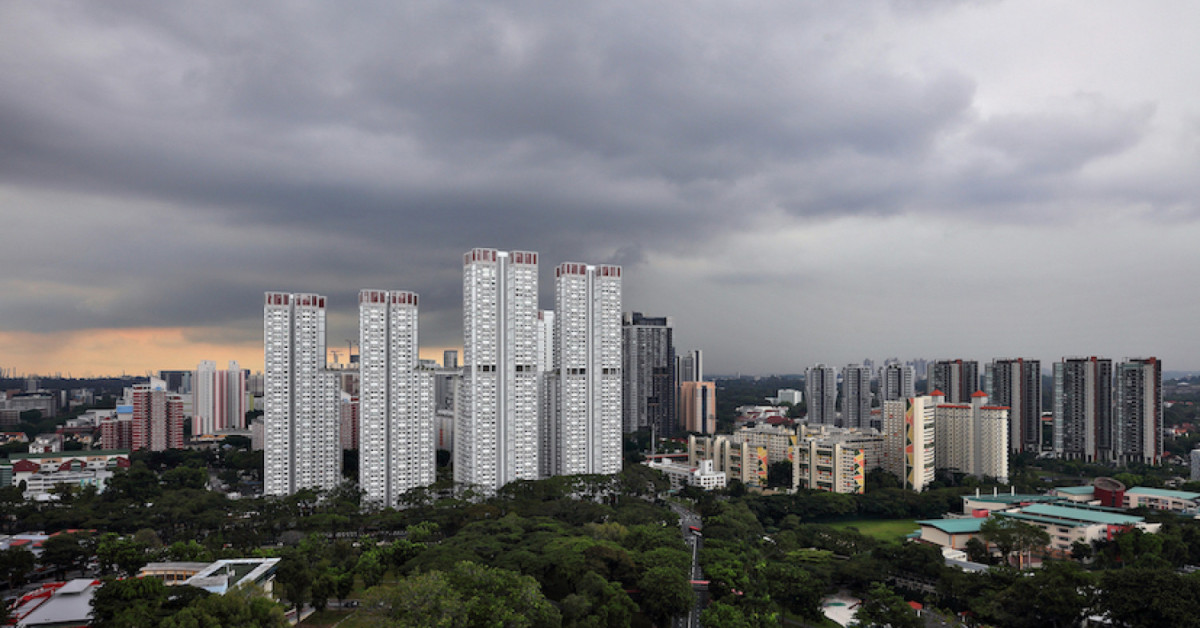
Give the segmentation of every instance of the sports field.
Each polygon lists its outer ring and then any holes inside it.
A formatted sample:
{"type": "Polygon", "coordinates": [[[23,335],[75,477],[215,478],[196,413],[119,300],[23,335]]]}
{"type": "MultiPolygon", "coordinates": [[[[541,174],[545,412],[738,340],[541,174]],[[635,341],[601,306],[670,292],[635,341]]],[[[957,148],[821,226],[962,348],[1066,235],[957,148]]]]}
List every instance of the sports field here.
{"type": "Polygon", "coordinates": [[[830,526],[839,529],[856,528],[860,533],[883,541],[898,540],[919,528],[914,519],[894,519],[892,520],[862,520],[834,523],[830,526]]]}

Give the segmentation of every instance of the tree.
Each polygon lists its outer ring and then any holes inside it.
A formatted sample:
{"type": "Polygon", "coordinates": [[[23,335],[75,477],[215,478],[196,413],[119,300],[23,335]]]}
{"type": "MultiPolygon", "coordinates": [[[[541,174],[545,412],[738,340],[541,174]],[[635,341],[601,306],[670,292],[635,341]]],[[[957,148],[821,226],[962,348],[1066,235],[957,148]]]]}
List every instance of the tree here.
{"type": "Polygon", "coordinates": [[[718,601],[713,601],[701,614],[701,624],[705,626],[718,626],[724,628],[753,628],[753,624],[747,619],[738,607],[718,601]]]}
{"type": "Polygon", "coordinates": [[[592,571],[582,578],[577,588],[577,593],[569,595],[564,600],[564,619],[567,624],[617,627],[630,626],[633,615],[639,609],[619,583],[607,581],[592,571]],[[566,600],[572,598],[571,616],[567,616],[566,600]]]}
{"type": "Polygon", "coordinates": [[[1061,627],[1077,626],[1091,610],[1097,598],[1094,576],[1073,563],[1052,560],[1039,569],[1016,576],[1016,571],[1007,570],[1016,577],[1010,578],[1000,575],[993,582],[1002,586],[972,601],[971,608],[984,622],[1019,628],[1061,627]]]}
{"type": "Polygon", "coordinates": [[[361,554],[355,568],[355,572],[362,578],[365,586],[369,587],[373,587],[379,584],[387,568],[386,564],[378,549],[370,549],[361,554]]]}
{"type": "Polygon", "coordinates": [[[213,558],[212,553],[206,548],[195,540],[191,539],[186,542],[182,541],[177,541],[168,546],[166,550],[167,558],[173,561],[198,562],[211,561],[213,558]]]}
{"type": "Polygon", "coordinates": [[[66,573],[74,569],[79,569],[91,555],[82,542],[85,535],[62,533],[50,537],[43,542],[43,551],[41,557],[42,562],[47,563],[66,573]]]}
{"type": "Polygon", "coordinates": [[[279,562],[275,578],[277,583],[283,586],[283,597],[289,601],[298,609],[309,598],[313,577],[307,558],[293,550],[286,553],[279,562]]]}
{"type": "Polygon", "coordinates": [[[0,579],[7,583],[7,588],[17,589],[26,582],[28,576],[36,568],[36,559],[32,552],[23,547],[11,547],[5,550],[0,550],[0,579]]]}
{"type": "Polygon", "coordinates": [[[1100,588],[1102,592],[1097,598],[1097,607],[1106,617],[1117,625],[1138,628],[1142,627],[1195,625],[1196,618],[1200,616],[1200,580],[1194,575],[1184,576],[1168,570],[1132,567],[1106,571],[1100,579],[1100,588]]]}
{"type": "Polygon", "coordinates": [[[991,562],[991,555],[987,548],[987,544],[976,537],[972,537],[966,542],[965,549],[969,560],[977,563],[988,564],[991,562]]]}
{"type": "Polygon", "coordinates": [[[149,562],[146,546],[130,538],[122,538],[118,535],[113,533],[106,533],[101,537],[97,546],[96,554],[102,573],[109,573],[116,569],[130,577],[135,576],[140,569],[149,562]]]}
{"type": "Polygon", "coordinates": [[[777,601],[788,611],[805,619],[819,622],[823,616],[821,609],[821,602],[826,585],[803,568],[797,565],[784,562],[771,562],[764,569],[762,575],[766,582],[766,587],[772,598],[777,601]]]}
{"type": "Polygon", "coordinates": [[[769,464],[768,471],[768,486],[774,488],[791,488],[793,477],[793,464],[791,460],[784,460],[769,464]]]}
{"type": "Polygon", "coordinates": [[[94,594],[91,601],[93,624],[100,628],[146,626],[157,625],[162,615],[162,609],[168,598],[167,586],[160,580],[155,578],[132,578],[119,580],[106,578],[101,586],[94,594]]]}
{"type": "Polygon", "coordinates": [[[684,573],[671,567],[653,567],[645,572],[638,582],[638,587],[642,592],[640,607],[646,615],[661,624],[673,616],[687,612],[693,601],[693,596],[689,582],[684,573]]]}
{"type": "Polygon", "coordinates": [[[193,489],[204,489],[206,485],[208,478],[207,472],[202,468],[184,466],[170,469],[162,474],[162,484],[165,489],[170,490],[175,490],[188,488],[193,489]]]}
{"type": "Polygon", "coordinates": [[[1075,561],[1084,562],[1091,558],[1093,554],[1093,548],[1091,544],[1083,541],[1076,541],[1072,544],[1071,551],[1071,556],[1075,561]]]}
{"type": "Polygon", "coordinates": [[[996,546],[1007,563],[1013,552],[1023,555],[1046,546],[1050,540],[1049,534],[1041,527],[1011,518],[1000,516],[994,516],[988,518],[981,526],[980,530],[983,538],[996,546]]]}
{"type": "Polygon", "coordinates": [[[465,562],[458,563],[450,572],[432,571],[411,576],[394,585],[378,586],[367,592],[368,612],[397,626],[481,626],[530,627],[557,626],[561,621],[560,614],[541,592],[536,580],[511,571],[465,562]]]}
{"type": "Polygon", "coordinates": [[[235,588],[222,595],[208,595],[196,600],[174,613],[163,618],[159,625],[163,628],[188,628],[206,626],[226,628],[284,628],[291,626],[282,607],[264,596],[260,590],[252,586],[235,588]]]}
{"type": "Polygon", "coordinates": [[[311,586],[310,604],[319,611],[323,611],[326,608],[328,599],[336,595],[337,591],[337,575],[330,566],[319,571],[311,586]]]}
{"type": "Polygon", "coordinates": [[[353,590],[355,582],[353,571],[339,570],[335,573],[334,584],[334,594],[340,602],[346,599],[353,590]]]}
{"type": "Polygon", "coordinates": [[[882,583],[877,582],[872,585],[859,609],[855,614],[853,626],[865,627],[886,626],[893,628],[923,628],[923,623],[914,610],[904,599],[882,583]]]}

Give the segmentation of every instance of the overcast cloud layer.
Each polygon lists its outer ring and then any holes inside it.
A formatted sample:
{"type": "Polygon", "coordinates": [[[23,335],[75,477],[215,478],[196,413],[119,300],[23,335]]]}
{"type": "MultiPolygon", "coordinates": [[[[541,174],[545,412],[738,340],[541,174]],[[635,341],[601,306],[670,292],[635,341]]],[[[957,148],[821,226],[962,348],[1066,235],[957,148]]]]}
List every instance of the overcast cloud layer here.
{"type": "MultiPolygon", "coordinates": [[[[552,266],[565,260],[625,264],[625,308],[675,317],[679,349],[705,348],[709,372],[796,372],[816,362],[839,364],[870,358],[1030,356],[1049,362],[1065,355],[1160,356],[1168,369],[1200,369],[1199,298],[1194,275],[1200,267],[1200,4],[1193,2],[897,2],[313,3],[8,2],[0,5],[0,259],[0,367],[49,371],[28,347],[123,330],[181,329],[178,363],[130,362],[127,369],[182,368],[261,345],[261,303],[264,290],[317,291],[332,299],[331,346],[356,333],[356,293],[361,287],[411,289],[422,296],[422,344],[432,348],[461,344],[461,253],[475,246],[541,251],[543,307],[553,308],[552,266]]],[[[54,369],[71,370],[69,346],[54,369]]]]}

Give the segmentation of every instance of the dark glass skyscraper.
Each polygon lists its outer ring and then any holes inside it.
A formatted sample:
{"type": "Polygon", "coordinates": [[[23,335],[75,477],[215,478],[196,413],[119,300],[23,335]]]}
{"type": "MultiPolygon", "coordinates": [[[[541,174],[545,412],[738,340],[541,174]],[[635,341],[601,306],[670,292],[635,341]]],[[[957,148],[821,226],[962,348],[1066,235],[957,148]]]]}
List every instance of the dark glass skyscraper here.
{"type": "Polygon", "coordinates": [[[628,433],[653,427],[658,436],[669,436],[677,433],[675,381],[676,356],[673,341],[673,325],[670,317],[648,317],[639,312],[626,312],[623,316],[623,400],[622,419],[624,432],[628,433]]]}

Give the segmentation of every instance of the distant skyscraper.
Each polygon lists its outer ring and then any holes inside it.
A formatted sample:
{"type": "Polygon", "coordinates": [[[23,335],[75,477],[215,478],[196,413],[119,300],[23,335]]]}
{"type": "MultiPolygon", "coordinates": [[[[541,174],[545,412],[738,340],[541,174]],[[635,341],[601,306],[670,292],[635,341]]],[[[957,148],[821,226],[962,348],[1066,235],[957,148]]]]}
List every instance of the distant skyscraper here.
{"type": "Polygon", "coordinates": [[[1109,460],[1112,450],[1113,413],[1113,365],[1111,359],[1073,357],[1054,363],[1054,450],[1059,457],[1093,462],[1109,460]]]}
{"type": "Polygon", "coordinates": [[[193,390],[193,411],[192,432],[194,436],[213,435],[232,429],[243,429],[247,409],[246,394],[246,375],[236,361],[230,361],[227,370],[217,370],[215,362],[206,360],[200,362],[191,379],[193,390]]]}
{"type": "Polygon", "coordinates": [[[332,489],[341,481],[340,415],[340,392],[337,372],[326,371],[326,298],[319,295],[269,292],[265,294],[264,317],[264,494],[269,495],[288,495],[305,488],[332,489]]]}
{"type": "Polygon", "coordinates": [[[682,427],[685,431],[711,435],[716,433],[715,388],[715,382],[689,382],[680,382],[679,407],[682,427]]]}
{"type": "Polygon", "coordinates": [[[620,471],[622,462],[621,417],[622,380],[621,327],[622,274],[619,266],[604,265],[592,266],[580,263],[562,263],[555,270],[556,305],[554,314],[555,328],[554,339],[555,389],[552,422],[553,437],[550,442],[551,475],[612,474],[620,471]]]}
{"type": "Polygon", "coordinates": [[[442,365],[444,369],[458,369],[458,350],[444,350],[443,355],[443,360],[442,365]]]}
{"type": "Polygon", "coordinates": [[[1128,358],[1116,367],[1116,408],[1114,442],[1114,460],[1122,463],[1137,462],[1153,466],[1159,463],[1163,453],[1162,430],[1162,363],[1153,357],[1147,358],[1128,358]]]}
{"type": "Polygon", "coordinates": [[[977,361],[956,359],[958,360],[939,360],[930,365],[927,386],[927,390],[931,392],[939,390],[945,394],[947,402],[961,404],[970,403],[972,393],[979,391],[979,374],[977,361]]]}
{"type": "Polygon", "coordinates": [[[675,400],[675,353],[671,317],[647,317],[638,312],[626,312],[623,317],[623,430],[628,433],[653,427],[657,436],[672,436],[677,432],[675,400]]]}
{"type": "Polygon", "coordinates": [[[1042,393],[1040,360],[1020,358],[1013,359],[1001,358],[994,360],[987,370],[991,373],[989,392],[991,402],[995,405],[1009,407],[1010,447],[1017,452],[1027,451],[1040,452],[1042,439],[1041,402],[1042,393]]]}
{"type": "Polygon", "coordinates": [[[842,369],[842,426],[849,428],[871,428],[870,422],[871,400],[871,376],[870,367],[857,364],[851,364],[842,369]]]}
{"type": "Polygon", "coordinates": [[[900,364],[896,361],[890,361],[880,369],[880,401],[888,401],[899,400],[915,396],[915,370],[913,366],[900,364]]]}
{"type": "Polygon", "coordinates": [[[183,448],[183,402],[181,396],[168,392],[164,380],[152,378],[145,384],[138,384],[129,389],[128,404],[132,406],[131,435],[130,449],[137,450],[163,451],[167,449],[183,448]]]}
{"type": "Polygon", "coordinates": [[[538,288],[538,255],[532,252],[508,252],[479,248],[464,254],[464,341],[463,372],[455,430],[454,459],[455,481],[494,490],[513,480],[538,478],[539,472],[539,407],[536,333],[538,288]]]}
{"type": "Polygon", "coordinates": [[[188,394],[193,392],[193,371],[179,370],[160,370],[157,377],[165,382],[168,392],[173,392],[181,394],[188,394]]]}
{"type": "Polygon", "coordinates": [[[434,441],[434,392],[432,371],[418,367],[418,297],[415,293],[402,291],[362,290],[359,295],[360,344],[359,447],[359,484],[364,493],[364,500],[380,506],[396,506],[400,495],[411,489],[432,484],[436,478],[436,453],[434,441]]]}
{"type": "Polygon", "coordinates": [[[831,425],[836,424],[837,378],[835,368],[820,364],[806,370],[807,415],[807,419],[810,424],[817,423],[831,425]]]}
{"type": "Polygon", "coordinates": [[[701,350],[696,349],[678,357],[679,363],[677,369],[677,376],[679,382],[692,381],[698,382],[704,381],[703,374],[703,369],[702,354],[701,350]]]}

